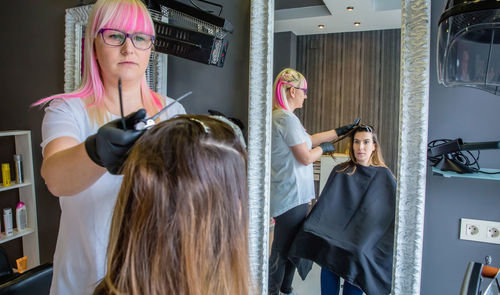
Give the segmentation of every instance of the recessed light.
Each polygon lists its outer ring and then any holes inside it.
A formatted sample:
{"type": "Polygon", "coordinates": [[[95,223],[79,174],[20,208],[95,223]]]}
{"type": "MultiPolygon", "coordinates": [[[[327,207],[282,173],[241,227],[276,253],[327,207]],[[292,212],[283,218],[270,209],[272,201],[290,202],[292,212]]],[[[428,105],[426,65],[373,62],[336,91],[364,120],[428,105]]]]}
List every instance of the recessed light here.
{"type": "Polygon", "coordinates": [[[359,22],[354,22],[355,27],[356,26],[360,26],[361,23],[359,22]]]}
{"type": "Polygon", "coordinates": [[[324,29],[325,26],[321,24],[319,26],[318,24],[318,29],[324,29]]]}
{"type": "Polygon", "coordinates": [[[353,11],[354,9],[355,8],[351,6],[347,6],[349,7],[346,7],[347,11],[353,11]]]}

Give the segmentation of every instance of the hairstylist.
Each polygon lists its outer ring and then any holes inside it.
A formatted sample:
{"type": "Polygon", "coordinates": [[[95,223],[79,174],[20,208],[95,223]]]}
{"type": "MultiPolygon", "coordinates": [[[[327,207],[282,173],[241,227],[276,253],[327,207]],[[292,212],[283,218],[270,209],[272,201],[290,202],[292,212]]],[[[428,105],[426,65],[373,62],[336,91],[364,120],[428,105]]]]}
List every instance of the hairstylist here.
{"type": "Polygon", "coordinates": [[[274,84],[272,122],[271,204],[270,205],[271,215],[275,220],[274,236],[269,261],[269,295],[275,295],[280,293],[293,294],[291,285],[296,267],[287,259],[288,249],[300,225],[307,213],[309,201],[315,197],[312,163],[320,158],[323,153],[334,151],[331,141],[348,132],[357,125],[353,124],[312,135],[308,134],[293,111],[303,106],[304,101],[307,97],[307,83],[305,77],[295,70],[287,68],[279,73],[274,84]]]}
{"type": "MultiPolygon", "coordinates": [[[[117,175],[130,148],[143,132],[133,130],[133,124],[138,120],[153,115],[172,100],[161,96],[150,89],[146,83],[145,72],[148,65],[155,33],[151,17],[141,0],[99,0],[93,6],[86,29],[85,37],[83,77],[80,86],[74,92],[55,95],[41,100],[36,105],[50,101],[42,125],[42,145],[44,159],[42,165],[41,173],[50,191],[60,197],[61,215],[59,231],[54,258],[54,270],[50,294],[91,294],[105,272],[105,259],[111,218],[122,177],[117,175]],[[121,126],[118,82],[120,77],[122,81],[123,105],[127,127],[121,126]]],[[[185,112],[181,104],[174,104],[161,119],[185,112]]]]}

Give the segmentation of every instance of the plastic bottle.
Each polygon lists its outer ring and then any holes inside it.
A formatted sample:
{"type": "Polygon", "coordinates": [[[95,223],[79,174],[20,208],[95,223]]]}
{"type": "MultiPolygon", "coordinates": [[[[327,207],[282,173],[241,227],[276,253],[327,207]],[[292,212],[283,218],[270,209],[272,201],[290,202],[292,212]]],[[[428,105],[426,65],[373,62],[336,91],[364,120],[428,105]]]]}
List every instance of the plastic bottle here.
{"type": "Polygon", "coordinates": [[[2,167],[2,183],[4,187],[10,186],[11,184],[10,167],[11,166],[7,163],[3,163],[1,167],[2,167]]]}
{"type": "Polygon", "coordinates": [[[6,236],[12,236],[13,234],[13,227],[12,212],[11,208],[4,208],[3,211],[4,224],[5,232],[6,236]]]}
{"type": "Polygon", "coordinates": [[[24,180],[23,179],[22,162],[22,158],[20,154],[15,154],[14,157],[15,168],[16,176],[16,182],[17,184],[21,184],[24,180]]]}
{"type": "Polygon", "coordinates": [[[16,209],[16,222],[18,231],[22,231],[26,230],[27,226],[27,215],[26,208],[25,204],[21,201],[17,204],[16,209]]]}

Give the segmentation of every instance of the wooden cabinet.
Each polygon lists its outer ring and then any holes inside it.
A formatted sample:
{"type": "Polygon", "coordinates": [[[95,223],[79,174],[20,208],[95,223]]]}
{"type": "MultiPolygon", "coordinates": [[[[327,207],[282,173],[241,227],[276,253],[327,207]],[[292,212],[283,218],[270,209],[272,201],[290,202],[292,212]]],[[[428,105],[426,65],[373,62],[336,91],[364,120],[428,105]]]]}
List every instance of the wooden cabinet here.
{"type": "MultiPolygon", "coordinates": [[[[0,240],[0,244],[14,239],[21,238],[23,247],[23,253],[28,259],[28,269],[40,265],[37,219],[36,206],[36,200],[33,169],[33,161],[31,139],[31,131],[4,131],[0,133],[0,137],[11,136],[15,138],[15,153],[21,155],[24,181],[19,184],[15,182],[15,178],[12,179],[10,186],[5,187],[0,184],[0,197],[2,197],[2,192],[9,190],[18,190],[20,201],[25,202],[27,213],[27,219],[28,225],[27,229],[20,232],[15,227],[13,236],[6,236],[3,231],[0,240]]],[[[13,216],[13,221],[15,221],[15,214],[16,208],[12,208],[13,216]]],[[[16,174],[12,171],[16,168],[11,166],[11,176],[16,174]]],[[[2,217],[2,230],[4,230],[3,221],[2,217]]]]}

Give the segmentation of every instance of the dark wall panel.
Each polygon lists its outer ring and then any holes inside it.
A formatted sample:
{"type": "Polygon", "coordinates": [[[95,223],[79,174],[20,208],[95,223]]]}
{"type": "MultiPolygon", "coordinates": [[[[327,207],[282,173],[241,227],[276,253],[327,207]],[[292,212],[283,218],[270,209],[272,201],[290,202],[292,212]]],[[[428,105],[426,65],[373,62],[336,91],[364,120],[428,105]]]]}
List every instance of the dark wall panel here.
{"type": "MultiPolygon", "coordinates": [[[[51,261],[55,247],[58,229],[60,212],[58,200],[48,192],[39,173],[42,158],[40,145],[41,139],[40,125],[44,112],[38,108],[29,108],[30,104],[43,97],[63,91],[64,33],[64,19],[65,9],[78,5],[79,1],[48,0],[44,1],[27,0],[25,1],[4,1],[0,14],[0,25],[2,29],[2,45],[0,49],[0,78],[2,82],[2,106],[0,110],[0,130],[6,130],[19,129],[32,131],[32,142],[37,203],[38,222],[41,262],[51,261]]],[[[6,150],[7,146],[0,146],[0,150],[6,150]]]]}
{"type": "Polygon", "coordinates": [[[209,109],[217,110],[229,116],[241,119],[247,126],[248,116],[249,48],[249,34],[250,0],[238,1],[225,0],[216,2],[224,6],[222,16],[231,22],[234,26],[234,31],[230,38],[228,50],[225,61],[224,66],[221,68],[196,62],[173,56],[169,56],[168,63],[168,96],[176,97],[192,89],[194,93],[183,101],[188,113],[195,113],[206,114],[209,109]]]}
{"type": "Polygon", "coordinates": [[[274,34],[273,65],[273,82],[279,72],[285,68],[296,68],[297,54],[297,36],[292,32],[281,32],[274,34]]]}

